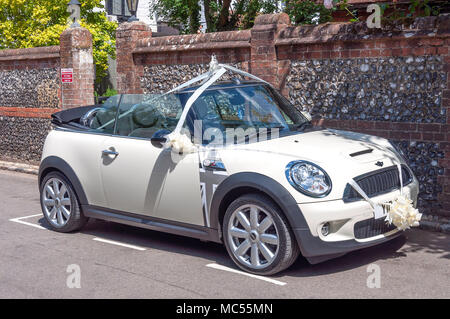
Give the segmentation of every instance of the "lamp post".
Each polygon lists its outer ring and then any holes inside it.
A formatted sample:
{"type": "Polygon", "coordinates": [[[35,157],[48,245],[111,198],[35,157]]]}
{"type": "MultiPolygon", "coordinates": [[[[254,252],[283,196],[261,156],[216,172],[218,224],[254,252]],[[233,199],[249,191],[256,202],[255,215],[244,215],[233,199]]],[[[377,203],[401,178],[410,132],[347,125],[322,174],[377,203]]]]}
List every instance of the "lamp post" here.
{"type": "Polygon", "coordinates": [[[80,27],[80,24],[77,22],[80,20],[81,12],[81,5],[79,1],[77,0],[70,0],[70,2],[68,4],[67,12],[71,13],[70,14],[70,20],[72,21],[71,28],[80,27]]]}
{"type": "Polygon", "coordinates": [[[128,9],[132,15],[128,20],[128,22],[138,21],[136,14],[138,6],[139,0],[126,0],[128,8],[128,9]]]}

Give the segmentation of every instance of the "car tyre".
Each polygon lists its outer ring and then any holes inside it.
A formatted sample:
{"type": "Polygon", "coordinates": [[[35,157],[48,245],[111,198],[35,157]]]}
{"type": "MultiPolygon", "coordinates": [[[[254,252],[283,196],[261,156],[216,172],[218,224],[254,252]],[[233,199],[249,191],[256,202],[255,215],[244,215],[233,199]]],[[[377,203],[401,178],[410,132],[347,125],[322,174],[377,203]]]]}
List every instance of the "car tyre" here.
{"type": "Polygon", "coordinates": [[[43,214],[51,229],[55,231],[67,233],[81,229],[89,219],[83,215],[77,196],[71,183],[63,174],[56,171],[53,171],[46,175],[43,179],[40,186],[40,201],[43,214]]]}
{"type": "Polygon", "coordinates": [[[227,250],[231,258],[236,265],[247,272],[260,275],[273,275],[286,269],[294,263],[300,253],[299,249],[288,223],[280,208],[270,199],[265,196],[258,194],[247,194],[238,198],[231,203],[226,211],[223,222],[223,239],[227,250]]]}

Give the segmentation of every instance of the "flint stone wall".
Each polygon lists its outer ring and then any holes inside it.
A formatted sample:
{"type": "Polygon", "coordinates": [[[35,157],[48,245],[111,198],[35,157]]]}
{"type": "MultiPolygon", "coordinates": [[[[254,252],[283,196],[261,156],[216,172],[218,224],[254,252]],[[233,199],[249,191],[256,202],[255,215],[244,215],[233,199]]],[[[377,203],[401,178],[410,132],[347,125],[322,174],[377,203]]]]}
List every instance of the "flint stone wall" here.
{"type": "Polygon", "coordinates": [[[418,206],[422,208],[422,212],[429,212],[440,209],[440,205],[438,196],[442,194],[443,190],[443,185],[438,180],[438,176],[443,176],[445,171],[443,165],[438,162],[443,159],[444,159],[445,153],[438,143],[431,142],[403,141],[393,141],[403,152],[410,167],[419,181],[419,189],[418,206]]]}
{"type": "Polygon", "coordinates": [[[49,116],[61,107],[61,90],[59,73],[60,67],[60,50],[59,46],[44,47],[23,49],[0,50],[0,158],[13,161],[21,161],[30,162],[35,164],[39,162],[41,155],[44,139],[51,127],[49,116]]]}
{"type": "Polygon", "coordinates": [[[290,101],[300,108],[320,117],[330,119],[405,122],[428,123],[446,123],[446,108],[442,106],[442,95],[446,85],[447,74],[444,70],[444,62],[441,56],[410,56],[406,57],[391,57],[371,58],[295,60],[291,62],[291,70],[286,80],[290,101]]]}
{"type": "Polygon", "coordinates": [[[5,71],[0,71],[0,106],[35,108],[55,108],[59,107],[59,97],[58,92],[59,88],[58,77],[58,68],[43,68],[41,69],[29,69],[5,71]]]}
{"type": "Polygon", "coordinates": [[[49,119],[37,118],[11,117],[6,117],[0,116],[0,148],[1,152],[0,157],[2,159],[9,159],[23,161],[37,164],[40,160],[44,141],[48,133],[51,129],[51,124],[49,119]]]}
{"type": "MultiPolygon", "coordinates": [[[[144,93],[163,93],[203,73],[207,72],[209,68],[209,64],[188,64],[186,65],[154,65],[144,66],[144,70],[143,75],[140,79],[142,88],[144,93]]],[[[242,78],[242,77],[233,75],[226,73],[220,80],[229,80],[232,78],[242,78]]],[[[238,68],[242,67],[241,63],[234,63],[230,65],[238,68]]]]}

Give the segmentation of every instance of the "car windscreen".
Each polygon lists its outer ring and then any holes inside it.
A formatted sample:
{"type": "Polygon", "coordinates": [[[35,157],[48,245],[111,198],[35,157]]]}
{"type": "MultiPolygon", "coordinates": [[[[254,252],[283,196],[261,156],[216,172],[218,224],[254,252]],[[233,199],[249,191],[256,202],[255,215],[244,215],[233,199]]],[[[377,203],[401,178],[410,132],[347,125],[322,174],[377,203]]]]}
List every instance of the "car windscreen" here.
{"type": "MultiPolygon", "coordinates": [[[[266,85],[248,85],[244,86],[215,87],[207,90],[202,93],[193,104],[187,118],[189,128],[194,127],[202,132],[202,136],[207,138],[202,139],[202,144],[208,144],[208,137],[214,135],[224,138],[234,130],[238,129],[243,130],[249,135],[253,132],[257,134],[259,130],[270,131],[276,129],[280,134],[284,134],[296,131],[296,127],[303,123],[308,121],[302,114],[275,90],[266,85]]],[[[180,100],[185,102],[192,94],[192,92],[181,94],[180,100]]]]}

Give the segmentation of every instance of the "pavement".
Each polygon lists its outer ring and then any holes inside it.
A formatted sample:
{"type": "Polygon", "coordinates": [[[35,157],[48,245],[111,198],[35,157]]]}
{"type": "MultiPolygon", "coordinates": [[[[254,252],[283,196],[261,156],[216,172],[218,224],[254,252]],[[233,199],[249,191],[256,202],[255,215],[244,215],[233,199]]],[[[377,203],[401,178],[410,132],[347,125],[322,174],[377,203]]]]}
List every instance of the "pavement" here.
{"type": "Polygon", "coordinates": [[[33,175],[0,170],[0,298],[237,298],[450,298],[450,235],[417,229],[409,230],[402,236],[378,246],[350,253],[340,258],[311,266],[301,257],[287,270],[277,275],[269,277],[248,276],[234,266],[222,245],[103,221],[92,220],[79,232],[64,234],[49,230],[41,212],[37,184],[37,177],[33,175]]]}

